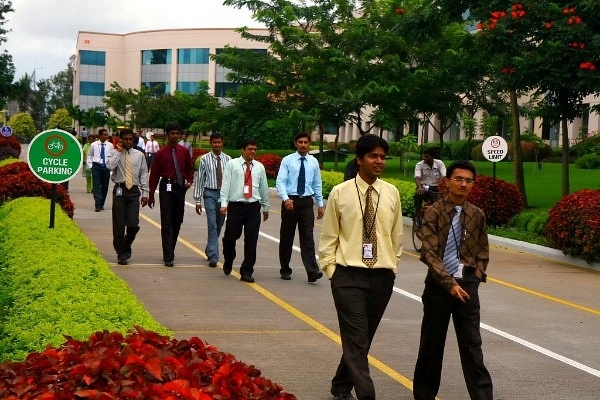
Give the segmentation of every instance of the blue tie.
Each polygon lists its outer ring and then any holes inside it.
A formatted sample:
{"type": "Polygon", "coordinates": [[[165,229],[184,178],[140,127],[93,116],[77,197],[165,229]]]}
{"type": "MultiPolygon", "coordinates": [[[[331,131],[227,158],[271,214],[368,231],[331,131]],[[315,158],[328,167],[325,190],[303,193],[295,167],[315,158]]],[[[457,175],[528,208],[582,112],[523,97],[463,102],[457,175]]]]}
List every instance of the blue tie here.
{"type": "Polygon", "coordinates": [[[453,218],[451,228],[449,232],[444,253],[443,261],[445,268],[450,275],[454,275],[458,270],[460,261],[459,256],[459,249],[462,236],[462,226],[460,218],[462,207],[458,206],[455,206],[456,212],[453,218]]]}
{"type": "Polygon", "coordinates": [[[297,194],[301,196],[302,195],[304,194],[305,190],[306,181],[305,174],[305,167],[304,165],[305,157],[301,157],[300,159],[301,163],[298,180],[297,187],[297,194]]]}
{"type": "Polygon", "coordinates": [[[101,147],[100,155],[102,162],[102,163],[103,168],[106,164],[105,159],[105,144],[103,143],[102,142],[101,147]]]}

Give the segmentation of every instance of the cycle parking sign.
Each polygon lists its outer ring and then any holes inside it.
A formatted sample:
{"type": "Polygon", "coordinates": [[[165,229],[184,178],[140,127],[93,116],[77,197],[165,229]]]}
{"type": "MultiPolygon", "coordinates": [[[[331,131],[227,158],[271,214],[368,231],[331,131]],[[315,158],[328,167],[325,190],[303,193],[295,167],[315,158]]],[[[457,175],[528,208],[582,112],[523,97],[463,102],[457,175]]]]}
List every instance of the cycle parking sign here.
{"type": "Polygon", "coordinates": [[[61,183],[67,181],[77,174],[82,165],[83,154],[81,145],[73,135],[65,131],[57,129],[53,129],[42,132],[33,138],[28,150],[28,161],[31,171],[40,179],[49,183],[61,183]]]}

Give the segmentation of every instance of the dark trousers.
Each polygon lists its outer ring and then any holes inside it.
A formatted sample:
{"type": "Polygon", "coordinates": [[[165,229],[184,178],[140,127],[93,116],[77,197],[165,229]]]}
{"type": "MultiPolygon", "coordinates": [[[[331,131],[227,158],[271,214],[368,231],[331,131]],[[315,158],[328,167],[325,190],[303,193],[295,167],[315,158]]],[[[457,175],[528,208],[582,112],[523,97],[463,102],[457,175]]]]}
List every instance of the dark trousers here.
{"type": "Polygon", "coordinates": [[[336,396],[342,393],[349,393],[354,387],[358,400],[372,400],[376,398],[373,382],[370,376],[368,357],[369,350],[374,336],[392,294],[395,275],[391,269],[373,269],[353,267],[346,267],[338,265],[330,281],[334,301],[338,317],[343,354],[332,383],[331,393],[336,396]]]}
{"type": "Polygon", "coordinates": [[[289,267],[291,258],[293,243],[297,225],[300,242],[301,256],[305,269],[309,275],[319,272],[319,268],[315,254],[315,244],[313,236],[314,222],[315,217],[313,207],[313,201],[311,197],[300,199],[293,199],[294,203],[294,209],[290,211],[286,209],[282,201],[279,250],[280,270],[280,274],[291,274],[293,270],[289,267]]]}
{"type": "Polygon", "coordinates": [[[469,394],[472,400],[493,400],[493,390],[491,377],[483,362],[482,343],[480,331],[480,306],[478,293],[479,279],[475,276],[473,268],[464,268],[464,279],[459,281],[460,286],[469,294],[470,298],[465,304],[453,297],[428,274],[426,279],[424,292],[422,296],[424,313],[422,322],[419,351],[414,376],[413,390],[414,398],[418,400],[432,400],[436,397],[440,385],[443,356],[450,315],[452,317],[458,343],[462,369],[469,394]]]}
{"type": "Polygon", "coordinates": [[[131,255],[131,246],[140,228],[139,223],[140,192],[137,186],[132,187],[132,189],[128,189],[123,185],[115,185],[113,190],[112,213],[113,245],[119,261],[126,261],[131,255]],[[122,196],[116,196],[116,188],[120,186],[122,191],[122,196]]]}
{"type": "Polygon", "coordinates": [[[98,164],[92,164],[92,182],[93,184],[92,191],[95,202],[95,208],[100,209],[104,207],[106,197],[108,192],[110,177],[110,170],[98,164]]]}
{"type": "Polygon", "coordinates": [[[229,202],[227,210],[227,219],[225,225],[225,232],[222,240],[223,244],[224,267],[231,267],[236,256],[236,242],[241,236],[243,229],[244,237],[244,259],[241,265],[240,270],[241,275],[253,275],[254,267],[256,260],[256,250],[261,221],[261,208],[258,202],[249,203],[235,202],[229,202]]]}
{"type": "Polygon", "coordinates": [[[185,198],[186,188],[176,183],[171,183],[171,191],[167,191],[167,179],[161,179],[159,186],[160,216],[161,218],[161,233],[163,256],[164,262],[173,262],[174,258],[174,252],[184,215],[185,198]]]}

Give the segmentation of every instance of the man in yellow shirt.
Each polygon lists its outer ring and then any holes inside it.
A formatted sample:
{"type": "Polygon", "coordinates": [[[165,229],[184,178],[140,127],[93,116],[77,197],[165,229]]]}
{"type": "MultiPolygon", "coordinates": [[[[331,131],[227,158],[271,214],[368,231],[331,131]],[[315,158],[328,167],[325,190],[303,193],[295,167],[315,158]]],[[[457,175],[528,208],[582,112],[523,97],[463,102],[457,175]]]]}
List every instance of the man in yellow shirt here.
{"type": "Polygon", "coordinates": [[[359,400],[375,400],[374,385],[369,373],[368,352],[375,333],[392,293],[397,266],[402,252],[403,228],[400,197],[397,189],[392,185],[379,179],[384,169],[389,146],[385,140],[375,135],[368,134],[361,137],[356,143],[356,158],[359,168],[358,175],[334,187],[330,193],[325,213],[319,246],[320,267],[330,279],[333,297],[338,317],[343,354],[332,383],[331,392],[338,400],[354,399],[351,392],[353,388],[359,400]]]}

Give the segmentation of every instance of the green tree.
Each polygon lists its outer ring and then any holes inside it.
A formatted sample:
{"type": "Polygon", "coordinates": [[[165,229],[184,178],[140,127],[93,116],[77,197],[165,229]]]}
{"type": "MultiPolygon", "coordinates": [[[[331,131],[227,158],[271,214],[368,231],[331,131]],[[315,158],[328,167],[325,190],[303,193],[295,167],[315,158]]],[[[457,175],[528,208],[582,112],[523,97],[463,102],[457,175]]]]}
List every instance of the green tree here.
{"type": "Polygon", "coordinates": [[[69,108],[73,103],[73,87],[74,69],[75,55],[72,55],[70,58],[66,68],[49,78],[48,82],[50,90],[48,94],[47,105],[48,112],[51,113],[61,108],[69,108]]]}
{"type": "Polygon", "coordinates": [[[36,136],[37,130],[35,124],[32,117],[28,114],[24,112],[21,112],[16,114],[11,117],[8,124],[13,129],[13,133],[17,136],[24,139],[31,139],[36,136]]]}
{"type": "Polygon", "coordinates": [[[50,117],[48,124],[49,129],[55,128],[67,130],[71,130],[70,129],[72,122],[72,118],[69,114],[68,109],[62,108],[55,111],[50,117]]]}
{"type": "Polygon", "coordinates": [[[132,89],[126,89],[120,86],[116,81],[110,84],[110,90],[106,92],[103,101],[107,108],[108,115],[113,115],[117,118],[122,117],[121,121],[126,124],[128,116],[133,104],[134,104],[136,95],[132,89]]]}
{"type": "Polygon", "coordinates": [[[6,35],[7,31],[5,27],[6,21],[6,14],[13,12],[11,1],[4,0],[0,0],[0,109],[4,108],[7,100],[11,94],[13,89],[12,85],[14,77],[15,69],[12,60],[12,56],[8,53],[6,49],[2,49],[2,44],[7,41],[6,35]]]}

